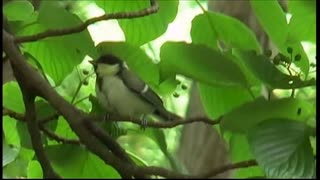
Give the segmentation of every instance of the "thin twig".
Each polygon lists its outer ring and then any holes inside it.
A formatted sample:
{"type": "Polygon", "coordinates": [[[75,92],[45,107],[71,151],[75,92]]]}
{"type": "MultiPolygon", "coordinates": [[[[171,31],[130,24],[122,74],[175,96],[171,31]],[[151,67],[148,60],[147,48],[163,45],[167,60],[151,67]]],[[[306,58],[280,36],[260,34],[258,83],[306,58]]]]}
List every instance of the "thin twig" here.
{"type": "Polygon", "coordinates": [[[107,14],[97,17],[92,18],[87,20],[83,23],[75,26],[74,27],[59,29],[53,29],[38,33],[33,35],[27,36],[16,37],[14,41],[16,43],[34,42],[45,38],[59,36],[82,32],[84,30],[90,25],[97,22],[105,20],[116,19],[130,19],[142,17],[156,13],[159,9],[158,3],[154,0],[149,1],[151,2],[151,6],[142,10],[130,12],[121,12],[109,14],[107,14]]]}
{"type": "Polygon", "coordinates": [[[25,118],[24,114],[19,113],[11,110],[7,108],[3,107],[3,115],[1,116],[8,116],[17,120],[25,122],[25,118]]]}
{"type": "Polygon", "coordinates": [[[85,81],[87,81],[87,79],[93,75],[94,74],[96,74],[94,72],[90,74],[81,80],[81,79],[79,76],[80,81],[78,85],[75,93],[71,101],[71,104],[76,104],[74,102],[78,94],[79,93],[82,86],[85,81]]]}
{"type": "Polygon", "coordinates": [[[160,128],[171,128],[175,127],[179,125],[183,125],[197,122],[201,122],[206,124],[213,125],[219,124],[222,118],[223,117],[221,117],[216,120],[212,120],[205,117],[200,117],[192,118],[184,120],[179,119],[170,121],[148,121],[147,124],[145,124],[139,119],[131,117],[121,117],[117,115],[111,114],[108,120],[114,121],[125,122],[129,122],[140,125],[145,127],[160,128]]]}
{"type": "Polygon", "coordinates": [[[81,102],[89,98],[91,96],[89,95],[87,96],[86,96],[82,98],[77,101],[76,101],[72,104],[76,105],[81,102]]]}
{"type": "Polygon", "coordinates": [[[207,177],[212,177],[229,170],[243,168],[251,167],[252,166],[256,166],[258,165],[256,161],[257,160],[249,160],[245,161],[242,161],[237,163],[225,165],[223,166],[221,166],[211,171],[203,176],[204,177],[209,178],[207,177]]]}
{"type": "Polygon", "coordinates": [[[74,144],[78,145],[82,143],[79,140],[75,139],[69,139],[62,137],[47,129],[41,124],[39,124],[40,129],[49,137],[52,139],[56,140],[55,141],[67,144],[74,144]]]}

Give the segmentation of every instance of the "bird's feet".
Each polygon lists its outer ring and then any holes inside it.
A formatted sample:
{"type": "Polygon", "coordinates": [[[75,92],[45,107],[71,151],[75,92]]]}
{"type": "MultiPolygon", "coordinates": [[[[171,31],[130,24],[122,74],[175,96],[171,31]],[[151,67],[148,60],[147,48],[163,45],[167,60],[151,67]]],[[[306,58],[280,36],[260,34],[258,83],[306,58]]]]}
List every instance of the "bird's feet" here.
{"type": "Polygon", "coordinates": [[[140,128],[143,130],[145,130],[147,126],[147,117],[144,115],[142,115],[141,120],[140,128]]]}
{"type": "Polygon", "coordinates": [[[110,114],[108,113],[106,113],[104,117],[104,120],[107,121],[110,119],[110,114]]]}

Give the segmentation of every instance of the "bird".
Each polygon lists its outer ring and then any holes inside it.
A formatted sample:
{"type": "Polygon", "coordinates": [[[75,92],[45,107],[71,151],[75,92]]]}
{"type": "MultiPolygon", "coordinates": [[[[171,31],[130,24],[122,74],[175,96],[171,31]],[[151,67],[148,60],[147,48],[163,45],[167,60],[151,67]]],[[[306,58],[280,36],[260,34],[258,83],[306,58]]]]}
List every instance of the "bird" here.
{"type": "Polygon", "coordinates": [[[112,54],[106,54],[101,56],[96,60],[88,61],[93,65],[96,76],[96,82],[95,89],[97,98],[100,105],[105,109],[107,113],[115,113],[121,116],[126,117],[139,118],[143,120],[143,124],[146,124],[145,116],[153,115],[163,121],[169,121],[179,119],[179,116],[166,110],[160,97],[138,76],[126,66],[125,62],[118,57],[112,54]]]}

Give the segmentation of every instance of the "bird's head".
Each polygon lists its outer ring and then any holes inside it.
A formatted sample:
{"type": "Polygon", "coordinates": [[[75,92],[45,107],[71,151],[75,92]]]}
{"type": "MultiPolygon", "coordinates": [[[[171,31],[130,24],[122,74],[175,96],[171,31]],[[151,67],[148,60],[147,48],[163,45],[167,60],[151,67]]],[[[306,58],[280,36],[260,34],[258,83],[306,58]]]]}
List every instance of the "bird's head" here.
{"type": "Polygon", "coordinates": [[[93,66],[97,75],[101,77],[102,76],[112,76],[117,74],[122,70],[123,66],[123,61],[121,60],[117,57],[113,55],[109,54],[99,57],[96,61],[89,61],[93,66]]]}

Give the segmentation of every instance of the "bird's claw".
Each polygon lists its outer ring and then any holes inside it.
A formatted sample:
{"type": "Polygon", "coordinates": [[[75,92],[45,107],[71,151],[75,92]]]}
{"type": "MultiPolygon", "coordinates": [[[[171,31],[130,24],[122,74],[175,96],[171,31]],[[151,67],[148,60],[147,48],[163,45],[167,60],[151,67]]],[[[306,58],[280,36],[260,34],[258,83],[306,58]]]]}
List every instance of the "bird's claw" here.
{"type": "Polygon", "coordinates": [[[142,130],[145,130],[147,126],[147,120],[145,116],[143,115],[142,117],[140,126],[142,130]]]}
{"type": "Polygon", "coordinates": [[[108,113],[106,113],[104,117],[104,120],[107,121],[110,119],[110,114],[108,113]]]}

